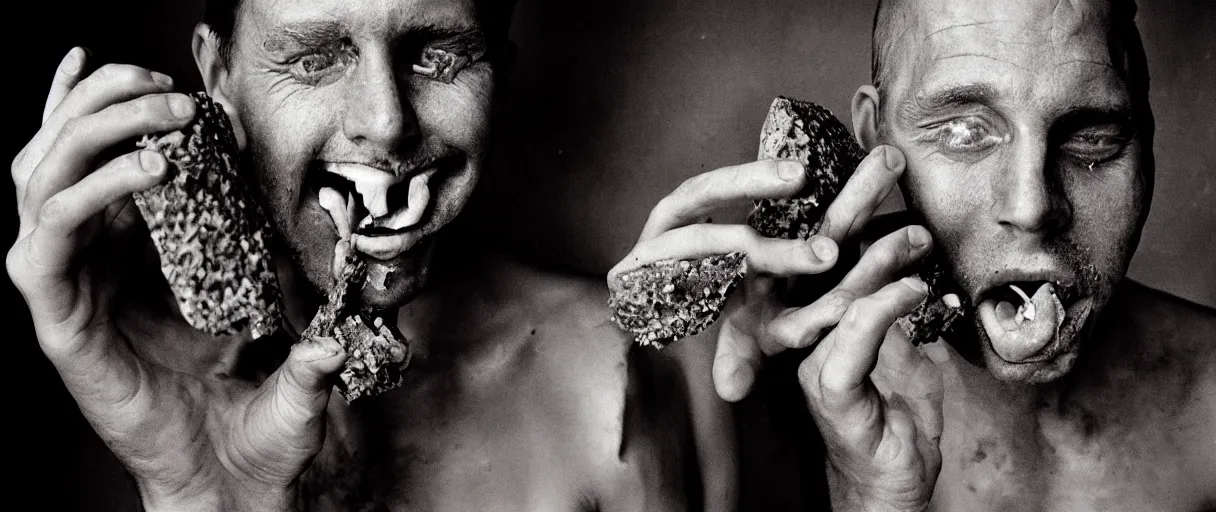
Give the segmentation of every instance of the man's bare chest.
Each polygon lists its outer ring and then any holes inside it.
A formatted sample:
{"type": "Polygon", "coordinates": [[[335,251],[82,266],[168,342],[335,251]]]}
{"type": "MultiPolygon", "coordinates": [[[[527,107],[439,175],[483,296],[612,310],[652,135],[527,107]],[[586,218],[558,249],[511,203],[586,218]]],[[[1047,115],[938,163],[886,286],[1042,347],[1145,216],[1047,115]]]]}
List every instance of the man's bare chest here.
{"type": "Polygon", "coordinates": [[[1198,511],[1202,505],[1205,493],[1183,451],[1196,440],[1179,437],[1175,425],[1160,416],[1120,419],[1113,415],[1074,411],[1070,414],[1039,414],[1013,420],[989,414],[947,415],[942,441],[942,468],[934,498],[934,510],[1067,511],[1198,511]]]}

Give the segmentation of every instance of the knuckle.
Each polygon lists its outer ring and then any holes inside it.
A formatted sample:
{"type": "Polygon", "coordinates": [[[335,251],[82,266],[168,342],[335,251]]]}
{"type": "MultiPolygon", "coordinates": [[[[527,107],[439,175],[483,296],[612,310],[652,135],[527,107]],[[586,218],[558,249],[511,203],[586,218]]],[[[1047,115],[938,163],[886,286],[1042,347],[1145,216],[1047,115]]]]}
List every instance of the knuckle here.
{"type": "Polygon", "coordinates": [[[28,166],[27,162],[29,158],[30,150],[28,145],[20,150],[14,158],[11,164],[11,176],[16,184],[27,174],[26,170],[28,166]]]}
{"type": "Polygon", "coordinates": [[[819,398],[825,405],[832,397],[836,397],[848,390],[848,384],[845,380],[846,376],[843,372],[835,371],[820,371],[816,376],[815,380],[819,398]]]}
{"type": "Polygon", "coordinates": [[[820,395],[820,391],[819,387],[815,385],[818,381],[819,372],[816,370],[813,358],[808,357],[799,364],[797,371],[797,378],[808,396],[813,402],[817,402],[820,395]]]}
{"type": "Polygon", "coordinates": [[[711,179],[708,173],[695,175],[686,179],[677,187],[675,195],[685,198],[698,198],[704,195],[707,191],[711,189],[711,179]]]}
{"type": "Polygon", "coordinates": [[[26,272],[21,262],[23,259],[21,255],[20,242],[11,247],[6,255],[6,270],[10,279],[19,290],[23,289],[23,283],[26,272]]]}
{"type": "Polygon", "coordinates": [[[840,323],[846,326],[856,326],[865,322],[869,317],[873,315],[874,311],[877,306],[875,298],[864,297],[855,300],[849,305],[840,323]]]}
{"type": "Polygon", "coordinates": [[[141,81],[149,75],[137,67],[129,65],[109,63],[98,69],[96,75],[100,81],[114,84],[122,86],[129,86],[134,85],[141,81]]]}
{"type": "Polygon", "coordinates": [[[68,206],[62,198],[58,196],[53,196],[44,202],[38,214],[39,226],[55,226],[64,218],[68,206]]]}
{"type": "Polygon", "coordinates": [[[839,312],[846,311],[855,300],[855,295],[850,291],[841,289],[837,289],[826,294],[819,300],[826,311],[833,312],[839,312]]]}
{"type": "Polygon", "coordinates": [[[79,140],[86,131],[87,121],[80,117],[75,117],[65,121],[61,129],[57,138],[60,144],[64,144],[79,140]]]}

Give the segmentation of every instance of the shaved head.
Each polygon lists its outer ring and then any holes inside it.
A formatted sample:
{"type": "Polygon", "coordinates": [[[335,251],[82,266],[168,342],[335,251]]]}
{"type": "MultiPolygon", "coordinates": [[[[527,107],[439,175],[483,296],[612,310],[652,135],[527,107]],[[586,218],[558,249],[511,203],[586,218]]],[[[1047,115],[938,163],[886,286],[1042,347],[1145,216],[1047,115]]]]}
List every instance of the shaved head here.
{"type": "Polygon", "coordinates": [[[1149,208],[1154,168],[1152,149],[1153,117],[1149,106],[1147,65],[1136,24],[1136,4],[1127,0],[880,0],[873,24],[872,86],[860,87],[852,107],[857,138],[870,146],[885,144],[899,148],[907,162],[900,184],[906,206],[920,214],[952,268],[952,274],[976,307],[972,341],[959,340],[959,352],[984,365],[998,378],[1027,383],[1049,383],[1070,371],[1117,283],[1124,278],[1149,208]],[[1012,306],[1010,285],[1045,290],[1044,282],[1061,290],[1059,324],[1034,336],[1001,322],[1012,306]]]}
{"type": "MultiPolygon", "coordinates": [[[[1127,82],[1138,107],[1148,111],[1149,74],[1139,32],[1135,22],[1137,7],[1135,0],[1036,0],[1024,2],[999,2],[1011,10],[1030,11],[1040,7],[1052,30],[1067,29],[1069,25],[1088,23],[1104,23],[1108,28],[1107,43],[1110,48],[1110,62],[1127,82]],[[1062,21],[1063,27],[1056,26],[1062,21]]],[[[969,4],[983,11],[982,2],[956,2],[952,0],[879,0],[873,19],[871,77],[872,83],[880,93],[885,93],[890,82],[899,78],[898,73],[914,46],[934,31],[943,29],[935,21],[948,18],[944,12],[954,3],[969,4]]],[[[978,25],[985,22],[974,20],[978,25]]]]}

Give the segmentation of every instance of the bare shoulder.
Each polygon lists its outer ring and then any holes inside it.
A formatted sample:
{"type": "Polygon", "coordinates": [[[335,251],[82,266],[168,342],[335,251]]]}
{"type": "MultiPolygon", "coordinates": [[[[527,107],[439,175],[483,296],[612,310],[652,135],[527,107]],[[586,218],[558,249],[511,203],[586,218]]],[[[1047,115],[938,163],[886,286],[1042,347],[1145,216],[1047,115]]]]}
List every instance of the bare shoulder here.
{"type": "Polygon", "coordinates": [[[1164,372],[1177,380],[1182,389],[1192,395],[1203,390],[1208,390],[1207,402],[1216,408],[1216,396],[1210,396],[1211,386],[1216,374],[1216,309],[1131,281],[1125,281],[1120,287],[1113,305],[1110,322],[1121,332],[1115,334],[1126,339],[1122,349],[1130,352],[1127,358],[1139,373],[1164,372]]]}
{"type": "Polygon", "coordinates": [[[1142,405],[1169,413],[1158,418],[1170,420],[1157,427],[1173,429],[1179,441],[1186,446],[1182,451],[1190,460],[1190,475],[1204,475],[1206,488],[1216,489],[1216,431],[1216,309],[1181,298],[1137,283],[1127,282],[1124,286],[1124,298],[1116,310],[1137,336],[1130,369],[1142,385],[1142,405]]]}

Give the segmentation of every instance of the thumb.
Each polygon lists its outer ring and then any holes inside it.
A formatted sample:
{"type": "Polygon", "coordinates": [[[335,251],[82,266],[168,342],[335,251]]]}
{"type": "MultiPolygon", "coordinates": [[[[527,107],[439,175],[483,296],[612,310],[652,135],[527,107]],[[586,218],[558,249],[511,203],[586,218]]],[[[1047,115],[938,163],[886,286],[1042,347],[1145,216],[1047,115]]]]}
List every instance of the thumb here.
{"type": "Polygon", "coordinates": [[[346,355],[341,345],[333,338],[318,337],[301,341],[293,347],[285,363],[264,383],[249,407],[246,426],[250,444],[258,451],[274,458],[286,456],[289,462],[296,462],[313,455],[319,449],[324,433],[324,416],[332,390],[331,375],[342,368],[346,355]]]}

